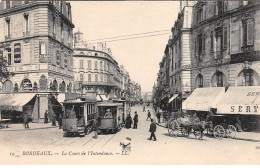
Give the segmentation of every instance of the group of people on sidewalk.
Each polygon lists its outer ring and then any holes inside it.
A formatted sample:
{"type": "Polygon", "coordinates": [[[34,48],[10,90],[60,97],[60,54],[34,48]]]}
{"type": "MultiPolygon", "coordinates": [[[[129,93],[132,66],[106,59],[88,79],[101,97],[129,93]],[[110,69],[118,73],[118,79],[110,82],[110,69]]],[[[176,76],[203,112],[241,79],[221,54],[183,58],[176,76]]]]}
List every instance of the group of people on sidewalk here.
{"type": "MultiPolygon", "coordinates": [[[[57,115],[54,113],[53,113],[51,118],[52,126],[56,126],[56,121],[58,121],[59,129],[61,129],[62,125],[62,114],[59,114],[59,116],[57,119],[57,115]]],[[[29,122],[30,118],[29,118],[27,113],[25,112],[23,116],[24,125],[25,129],[29,129],[29,122]]],[[[47,109],[44,114],[44,124],[50,123],[49,122],[49,113],[47,109]]]]}
{"type": "Polygon", "coordinates": [[[135,115],[133,119],[133,121],[129,113],[128,115],[127,115],[125,123],[125,128],[129,129],[130,127],[131,129],[132,122],[134,122],[133,127],[133,129],[137,129],[138,117],[137,111],[136,113],[135,111],[135,115]]]}

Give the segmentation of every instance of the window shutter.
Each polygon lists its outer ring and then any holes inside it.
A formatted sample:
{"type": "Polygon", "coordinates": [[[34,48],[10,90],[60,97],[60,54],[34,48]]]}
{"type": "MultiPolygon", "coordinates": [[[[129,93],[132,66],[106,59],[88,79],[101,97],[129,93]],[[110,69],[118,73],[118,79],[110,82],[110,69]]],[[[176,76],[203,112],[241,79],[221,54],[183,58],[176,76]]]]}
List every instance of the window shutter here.
{"type": "Polygon", "coordinates": [[[224,35],[223,40],[223,46],[225,50],[227,47],[227,38],[228,34],[227,27],[225,27],[224,30],[223,37],[224,35]]]}
{"type": "Polygon", "coordinates": [[[253,45],[254,33],[254,24],[252,20],[248,20],[247,23],[247,45],[253,45]]]}

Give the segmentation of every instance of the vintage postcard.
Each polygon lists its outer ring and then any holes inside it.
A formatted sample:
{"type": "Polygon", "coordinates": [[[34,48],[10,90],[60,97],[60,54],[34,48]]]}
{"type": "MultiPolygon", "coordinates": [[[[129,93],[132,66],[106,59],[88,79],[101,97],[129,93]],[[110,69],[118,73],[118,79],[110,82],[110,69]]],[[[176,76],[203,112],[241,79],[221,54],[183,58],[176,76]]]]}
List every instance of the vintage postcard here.
{"type": "Polygon", "coordinates": [[[260,0],[243,0],[220,0],[138,1],[118,1],[12,0],[0,0],[0,164],[31,165],[39,164],[44,165],[191,165],[259,165],[260,161],[260,9],[260,0]]]}

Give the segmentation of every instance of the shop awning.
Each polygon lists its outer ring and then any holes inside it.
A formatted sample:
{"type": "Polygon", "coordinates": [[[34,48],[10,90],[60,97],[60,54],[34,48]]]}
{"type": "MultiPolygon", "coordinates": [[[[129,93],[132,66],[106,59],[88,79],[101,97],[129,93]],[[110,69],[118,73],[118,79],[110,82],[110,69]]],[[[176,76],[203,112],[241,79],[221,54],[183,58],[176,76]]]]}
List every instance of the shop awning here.
{"type": "Polygon", "coordinates": [[[253,115],[260,115],[260,87],[258,86],[250,86],[248,87],[229,87],[229,88],[222,98],[217,102],[217,114],[234,114],[253,115]]]}
{"type": "Polygon", "coordinates": [[[177,98],[179,94],[175,94],[169,99],[168,103],[170,103],[175,99],[177,98]]]}
{"type": "Polygon", "coordinates": [[[216,102],[222,97],[225,92],[225,88],[223,87],[213,87],[209,88],[199,88],[195,89],[192,93],[182,104],[182,109],[186,110],[205,111],[210,111],[211,108],[216,108],[216,102]]]}
{"type": "Polygon", "coordinates": [[[23,106],[28,103],[31,99],[33,99],[36,94],[34,93],[18,93],[16,94],[0,94],[0,105],[2,110],[12,110],[21,111],[23,110],[23,106]]]}

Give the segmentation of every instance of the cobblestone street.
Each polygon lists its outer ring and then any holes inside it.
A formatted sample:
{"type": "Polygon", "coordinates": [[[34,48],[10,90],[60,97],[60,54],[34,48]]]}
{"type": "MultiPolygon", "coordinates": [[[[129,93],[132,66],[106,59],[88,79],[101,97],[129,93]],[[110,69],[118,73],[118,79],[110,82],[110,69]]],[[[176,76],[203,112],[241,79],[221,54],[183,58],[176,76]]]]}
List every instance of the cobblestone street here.
{"type": "MultiPolygon", "coordinates": [[[[93,134],[92,132],[84,137],[63,137],[63,131],[57,127],[53,127],[49,124],[30,123],[30,129],[27,130],[23,129],[23,124],[14,124],[9,127],[11,128],[1,130],[0,138],[1,148],[6,150],[1,151],[1,155],[8,155],[12,152],[17,152],[20,156],[20,158],[25,158],[29,155],[23,155],[23,151],[51,151],[53,154],[58,153],[56,159],[46,156],[45,157],[54,164],[61,161],[66,163],[66,155],[64,157],[62,153],[69,155],[79,155],[80,152],[85,151],[87,154],[86,158],[93,156],[98,156],[91,159],[82,159],[83,156],[74,158],[82,161],[79,162],[89,164],[103,158],[100,153],[107,155],[114,155],[103,161],[102,159],[102,163],[119,163],[117,158],[121,158],[123,163],[133,163],[160,164],[191,164],[199,164],[201,160],[204,160],[206,164],[235,164],[252,163],[259,164],[260,150],[260,143],[240,140],[226,139],[218,140],[212,137],[204,136],[203,140],[197,140],[193,134],[189,138],[181,137],[171,137],[169,136],[166,128],[158,126],[156,131],[157,141],[150,141],[146,139],[150,136],[149,129],[150,121],[146,121],[146,117],[147,113],[142,112],[142,106],[136,106],[131,109],[132,113],[137,110],[139,117],[138,129],[126,129],[124,128],[119,132],[115,134],[107,134],[99,135],[97,140],[92,138],[93,134]],[[132,149],[131,152],[127,157],[122,154],[120,142],[124,141],[127,136],[131,138],[132,149]],[[235,163],[231,161],[233,157],[237,158],[235,163]],[[99,151],[99,154],[94,153],[99,151]]],[[[34,156],[29,159],[37,159],[40,157],[34,156]]],[[[44,164],[45,160],[38,160],[44,164]]],[[[146,108],[147,110],[153,110],[150,108],[146,108]]]]}

